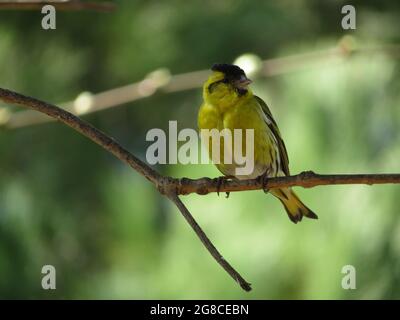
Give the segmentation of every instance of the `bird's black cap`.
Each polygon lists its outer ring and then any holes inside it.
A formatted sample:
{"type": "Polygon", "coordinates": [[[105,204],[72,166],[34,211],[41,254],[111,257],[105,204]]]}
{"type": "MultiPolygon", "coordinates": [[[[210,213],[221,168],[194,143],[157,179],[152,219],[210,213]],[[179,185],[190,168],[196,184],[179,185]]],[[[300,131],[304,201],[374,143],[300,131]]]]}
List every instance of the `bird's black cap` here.
{"type": "Polygon", "coordinates": [[[236,77],[245,76],[245,72],[239,67],[235,65],[222,63],[217,63],[212,66],[211,70],[221,72],[228,76],[236,78],[236,77]]]}

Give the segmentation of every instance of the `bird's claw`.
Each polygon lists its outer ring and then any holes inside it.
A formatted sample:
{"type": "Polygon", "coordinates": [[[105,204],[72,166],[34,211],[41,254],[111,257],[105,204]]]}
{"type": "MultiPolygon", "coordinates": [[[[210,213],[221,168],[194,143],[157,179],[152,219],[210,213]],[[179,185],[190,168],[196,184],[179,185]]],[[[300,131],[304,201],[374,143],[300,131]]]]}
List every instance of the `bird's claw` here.
{"type": "Polygon", "coordinates": [[[222,185],[223,181],[223,177],[218,177],[214,179],[216,182],[217,195],[219,196],[220,193],[220,189],[222,185]]]}
{"type": "MultiPolygon", "coordinates": [[[[216,180],[217,194],[219,197],[221,187],[222,187],[226,180],[227,181],[230,177],[221,176],[217,178],[214,179],[216,180]]],[[[230,192],[226,192],[226,198],[230,198],[229,197],[230,192]]]]}
{"type": "Polygon", "coordinates": [[[263,193],[269,193],[269,188],[266,187],[266,186],[268,183],[268,178],[267,174],[264,174],[260,176],[259,179],[262,186],[263,191],[265,192],[263,193]]]}

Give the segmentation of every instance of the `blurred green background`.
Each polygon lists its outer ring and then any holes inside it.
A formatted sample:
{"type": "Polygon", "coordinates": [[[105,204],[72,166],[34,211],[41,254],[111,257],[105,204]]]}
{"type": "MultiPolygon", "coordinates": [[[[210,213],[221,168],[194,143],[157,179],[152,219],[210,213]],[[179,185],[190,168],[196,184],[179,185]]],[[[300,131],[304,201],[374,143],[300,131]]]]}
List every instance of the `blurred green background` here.
{"type": "MultiPolygon", "coordinates": [[[[223,298],[254,299],[363,299],[400,298],[400,235],[399,186],[329,186],[295,190],[319,216],[319,221],[306,220],[297,225],[291,223],[277,199],[259,192],[233,193],[229,199],[214,194],[186,196],[182,199],[224,256],[253,286],[253,292],[244,293],[208,254],[175,207],[161,196],[151,184],[103,150],[72,130],[58,123],[49,123],[12,130],[0,127],[0,298],[203,299],[223,298]],[[41,267],[47,264],[55,265],[57,272],[57,290],[41,289],[41,267]],[[342,267],[350,264],[356,268],[357,290],[342,290],[342,267]]],[[[99,92],[138,81],[157,68],[167,68],[173,74],[209,68],[215,62],[233,62],[238,56],[249,52],[266,59],[316,51],[337,46],[344,37],[359,48],[400,43],[400,3],[396,1],[351,1],[357,11],[357,30],[341,29],[343,1],[185,1],[117,1],[118,9],[111,13],[57,11],[57,30],[41,30],[41,12],[0,11],[0,86],[55,103],[72,100],[83,91],[99,92]]],[[[375,50],[326,60],[273,77],[255,77],[253,90],[268,103],[280,127],[288,149],[292,174],[311,169],[321,173],[369,173],[400,172],[400,86],[399,51],[375,50]]],[[[168,94],[157,93],[147,98],[88,115],[84,118],[119,141],[143,160],[149,143],[144,139],[150,128],[168,128],[168,120],[177,120],[179,128],[196,128],[197,111],[202,99],[200,88],[168,94]]],[[[211,165],[166,165],[156,167],[162,173],[179,177],[216,177],[220,173],[211,165]]],[[[20,108],[0,105],[0,113],[20,112],[20,108]]]]}

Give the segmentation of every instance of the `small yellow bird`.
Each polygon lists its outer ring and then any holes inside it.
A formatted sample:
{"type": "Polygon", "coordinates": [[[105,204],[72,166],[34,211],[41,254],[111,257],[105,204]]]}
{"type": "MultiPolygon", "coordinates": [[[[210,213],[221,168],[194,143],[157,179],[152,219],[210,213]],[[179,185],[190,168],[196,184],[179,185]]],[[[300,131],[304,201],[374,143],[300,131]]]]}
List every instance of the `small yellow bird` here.
{"type": "MultiPolygon", "coordinates": [[[[254,168],[251,174],[244,176],[235,175],[235,170],[238,166],[235,162],[224,164],[224,140],[221,139],[220,152],[220,163],[216,164],[217,168],[226,176],[233,176],[239,179],[254,178],[264,178],[290,175],[288,166],[289,162],[286,148],[276,123],[266,103],[260,98],[254,95],[248,86],[252,82],[246,76],[244,71],[236,65],[224,64],[214,64],[211,69],[213,72],[203,86],[203,97],[204,101],[200,108],[198,116],[198,129],[215,129],[219,130],[228,129],[233,133],[233,129],[254,129],[254,168]]],[[[314,219],[318,218],[316,214],[303,204],[291,188],[280,188],[269,191],[282,202],[291,221],[295,223],[301,221],[303,216],[314,219]]],[[[210,136],[209,147],[209,154],[212,159],[212,149],[210,136]]],[[[245,151],[245,140],[242,145],[245,151]]]]}

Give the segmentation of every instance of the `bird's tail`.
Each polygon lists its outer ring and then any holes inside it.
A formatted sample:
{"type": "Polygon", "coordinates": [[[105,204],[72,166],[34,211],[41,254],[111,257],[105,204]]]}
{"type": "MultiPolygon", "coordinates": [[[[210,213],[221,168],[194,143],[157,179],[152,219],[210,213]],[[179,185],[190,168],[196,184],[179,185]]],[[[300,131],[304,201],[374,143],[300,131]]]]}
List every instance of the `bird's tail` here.
{"type": "Polygon", "coordinates": [[[284,188],[280,189],[272,189],[270,192],[279,199],[282,203],[291,221],[295,223],[301,221],[303,216],[313,219],[318,219],[318,216],[306,206],[303,203],[294,192],[291,188],[284,188]]]}

